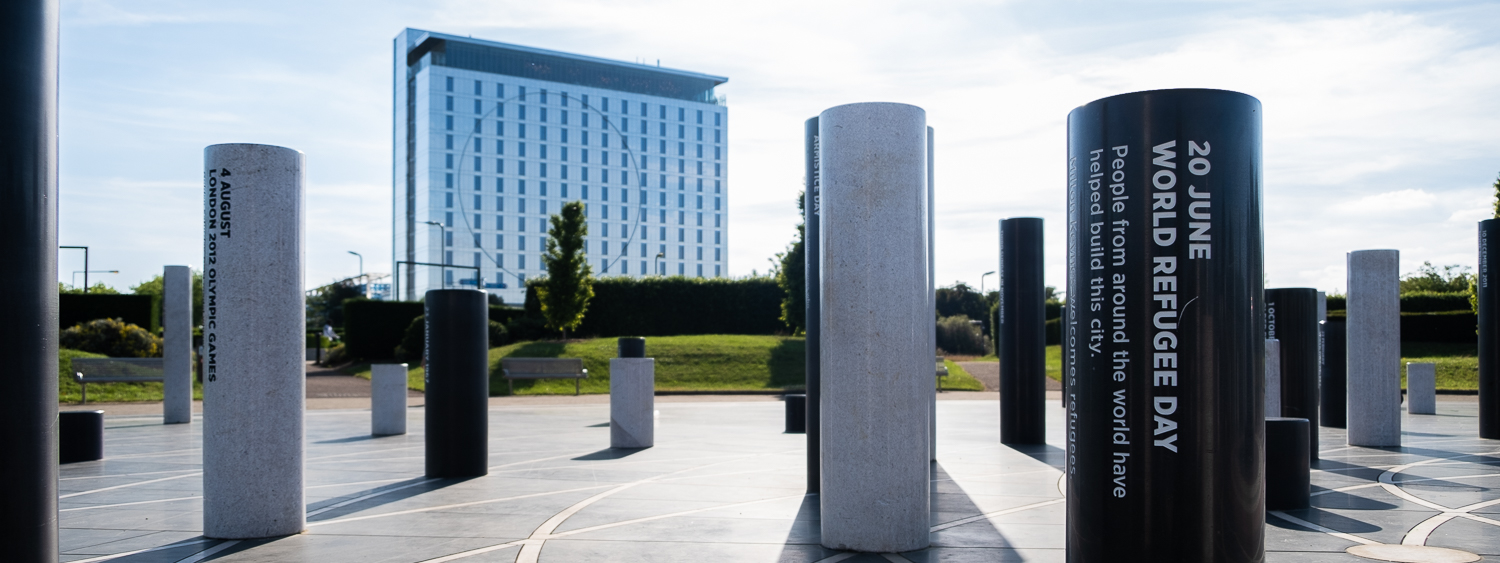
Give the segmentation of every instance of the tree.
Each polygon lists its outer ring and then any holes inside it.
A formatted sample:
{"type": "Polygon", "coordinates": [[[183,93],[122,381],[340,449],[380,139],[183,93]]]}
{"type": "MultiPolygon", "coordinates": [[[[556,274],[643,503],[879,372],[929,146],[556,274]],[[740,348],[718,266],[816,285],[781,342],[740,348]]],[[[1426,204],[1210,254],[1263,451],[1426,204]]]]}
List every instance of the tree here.
{"type": "Polygon", "coordinates": [[[343,316],[343,303],[350,299],[360,298],[364,296],[358,284],[351,279],[338,281],[315,289],[306,298],[307,320],[307,329],[321,331],[324,325],[342,327],[344,323],[343,316]]]}
{"type": "Polygon", "coordinates": [[[1493,187],[1495,194],[1495,199],[1493,207],[1494,218],[1500,218],[1500,175],[1497,175],[1497,178],[1493,185],[1493,187]]]}
{"type": "MultiPolygon", "coordinates": [[[[775,276],[777,282],[784,292],[781,308],[782,313],[780,319],[795,333],[806,332],[806,290],[807,286],[804,245],[805,239],[805,222],[798,222],[796,237],[784,252],[777,254],[778,261],[775,276]]],[[[797,204],[800,217],[805,217],[805,193],[799,193],[797,204]]]]}
{"type": "Polygon", "coordinates": [[[81,294],[85,293],[115,295],[121,293],[117,290],[108,286],[102,282],[98,282],[85,291],[83,288],[70,286],[59,282],[59,293],[66,294],[81,294]]]}
{"type": "Polygon", "coordinates": [[[550,227],[542,260],[548,273],[546,279],[538,283],[537,291],[542,313],[549,328],[562,331],[563,340],[567,339],[569,329],[574,329],[583,321],[589,301],[594,295],[592,284],[592,271],[586,260],[585,243],[587,232],[587,226],[584,220],[584,207],[582,201],[564,203],[560,213],[549,217],[550,227]]]}
{"type": "Polygon", "coordinates": [[[1474,276],[1469,271],[1470,267],[1459,265],[1447,265],[1440,268],[1433,265],[1429,262],[1425,262],[1416,272],[1406,274],[1399,282],[1399,291],[1403,294],[1415,292],[1425,292],[1446,293],[1467,292],[1470,286],[1469,279],[1474,276]]]}
{"type": "MultiPolygon", "coordinates": [[[[200,271],[192,270],[192,288],[193,292],[192,301],[192,326],[201,326],[202,322],[203,286],[203,276],[200,271]]],[[[131,287],[132,293],[138,295],[151,295],[156,297],[159,303],[163,300],[164,292],[164,280],[163,275],[159,274],[153,278],[131,287]]]]}

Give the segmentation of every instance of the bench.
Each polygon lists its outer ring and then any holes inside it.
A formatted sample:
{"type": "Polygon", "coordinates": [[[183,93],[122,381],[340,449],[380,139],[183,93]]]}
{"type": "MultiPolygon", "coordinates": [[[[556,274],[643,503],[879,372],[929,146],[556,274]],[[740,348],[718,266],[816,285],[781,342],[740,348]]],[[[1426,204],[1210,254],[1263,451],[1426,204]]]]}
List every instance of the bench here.
{"type": "Polygon", "coordinates": [[[86,384],[91,383],[134,382],[164,382],[163,358],[76,358],[71,361],[75,380],[80,385],[82,392],[82,404],[87,402],[86,384]]]}
{"type": "Polygon", "coordinates": [[[942,390],[942,379],[948,376],[949,373],[944,362],[944,357],[940,356],[935,356],[936,366],[937,389],[940,393],[942,390]]]}
{"type": "Polygon", "coordinates": [[[501,364],[502,375],[507,381],[507,387],[510,394],[514,396],[512,380],[519,379],[560,379],[571,378],[575,379],[575,396],[580,393],[580,380],[588,377],[588,372],[583,366],[583,360],[578,358],[503,358],[501,364]]]}

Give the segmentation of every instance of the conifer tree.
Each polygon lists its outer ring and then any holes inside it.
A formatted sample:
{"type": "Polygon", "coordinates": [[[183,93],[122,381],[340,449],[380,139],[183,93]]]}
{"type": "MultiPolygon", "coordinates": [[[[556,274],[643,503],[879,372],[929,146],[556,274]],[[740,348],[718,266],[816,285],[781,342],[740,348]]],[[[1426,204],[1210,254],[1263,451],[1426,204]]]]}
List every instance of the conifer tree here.
{"type": "Polygon", "coordinates": [[[542,312],[549,328],[561,330],[565,341],[568,336],[568,331],[577,327],[583,320],[589,301],[593,296],[591,267],[587,263],[584,246],[587,233],[583,203],[579,201],[564,203],[559,213],[549,217],[550,227],[542,260],[549,276],[536,286],[542,312]]]}

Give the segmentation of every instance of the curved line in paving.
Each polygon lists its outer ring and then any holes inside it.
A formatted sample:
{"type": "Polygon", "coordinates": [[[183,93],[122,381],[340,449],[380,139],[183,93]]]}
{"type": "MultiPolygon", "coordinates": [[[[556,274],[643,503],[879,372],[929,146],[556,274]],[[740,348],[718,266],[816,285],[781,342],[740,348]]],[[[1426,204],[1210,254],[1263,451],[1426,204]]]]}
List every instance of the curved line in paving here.
{"type": "Polygon", "coordinates": [[[1436,458],[1402,465],[1389,469],[1380,475],[1379,484],[1384,490],[1404,500],[1438,511],[1439,513],[1419,523],[1405,533],[1401,543],[1405,545],[1424,546],[1432,533],[1443,524],[1457,517],[1467,516],[1470,511],[1495,504],[1500,504],[1500,500],[1481,502],[1458,508],[1448,507],[1419,497],[1401,488],[1395,480],[1395,476],[1411,468],[1464,458],[1491,455],[1498,452],[1486,452],[1488,453],[1466,454],[1442,458],[1436,458]]]}

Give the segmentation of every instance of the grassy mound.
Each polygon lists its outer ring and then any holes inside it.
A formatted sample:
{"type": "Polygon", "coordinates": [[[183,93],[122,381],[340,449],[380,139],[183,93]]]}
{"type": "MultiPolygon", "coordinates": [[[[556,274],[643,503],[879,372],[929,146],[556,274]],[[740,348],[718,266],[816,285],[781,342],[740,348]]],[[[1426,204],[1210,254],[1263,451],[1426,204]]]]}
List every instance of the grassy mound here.
{"type": "MultiPolygon", "coordinates": [[[[647,338],[647,355],[656,359],[656,389],[663,391],[756,391],[802,389],[805,372],[805,342],[803,338],[751,335],[692,335],[647,338]]],[[[616,356],[617,338],[596,338],[582,340],[521,342],[490,350],[490,390],[492,396],[506,396],[506,380],[501,377],[500,360],[505,357],[582,358],[590,376],[581,382],[582,393],[609,393],[609,360],[616,356]]],[[[517,380],[513,382],[516,395],[574,394],[574,380],[517,380]]],[[[944,389],[981,389],[979,382],[950,363],[950,375],[944,389]]],[[[418,390],[425,389],[423,369],[417,365],[408,370],[408,387],[418,390]]],[[[369,378],[370,369],[367,364],[350,369],[354,375],[369,378]]]]}

